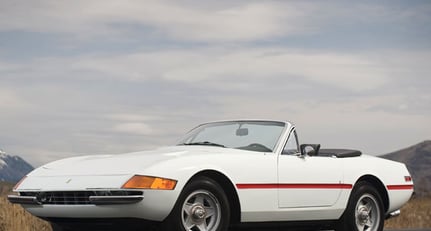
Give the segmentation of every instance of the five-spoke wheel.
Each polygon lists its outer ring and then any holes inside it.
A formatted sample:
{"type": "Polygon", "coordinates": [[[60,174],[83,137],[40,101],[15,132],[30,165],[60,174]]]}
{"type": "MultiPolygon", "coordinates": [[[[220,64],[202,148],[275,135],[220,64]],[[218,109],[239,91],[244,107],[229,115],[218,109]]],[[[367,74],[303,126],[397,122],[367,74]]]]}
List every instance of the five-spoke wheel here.
{"type": "Polygon", "coordinates": [[[336,228],[337,231],[343,231],[347,230],[358,231],[382,231],[384,222],[383,216],[384,212],[382,200],[380,195],[376,189],[373,186],[366,182],[358,182],[353,189],[349,200],[348,205],[336,228]]]}
{"type": "Polygon", "coordinates": [[[355,211],[356,222],[356,226],[358,230],[363,231],[372,231],[377,230],[377,228],[381,218],[380,209],[377,200],[373,195],[369,194],[365,194],[360,197],[360,198],[357,203],[355,211]]]}
{"type": "Polygon", "coordinates": [[[221,216],[221,209],[220,204],[217,198],[210,192],[206,190],[198,190],[191,193],[186,199],[183,204],[182,209],[182,224],[186,230],[199,231],[205,231],[216,230],[220,223],[221,216]]]}
{"type": "Polygon", "coordinates": [[[181,194],[172,212],[163,224],[165,230],[174,231],[223,231],[227,230],[229,224],[230,216],[229,202],[221,186],[215,181],[207,177],[198,177],[187,184],[181,194]]]}

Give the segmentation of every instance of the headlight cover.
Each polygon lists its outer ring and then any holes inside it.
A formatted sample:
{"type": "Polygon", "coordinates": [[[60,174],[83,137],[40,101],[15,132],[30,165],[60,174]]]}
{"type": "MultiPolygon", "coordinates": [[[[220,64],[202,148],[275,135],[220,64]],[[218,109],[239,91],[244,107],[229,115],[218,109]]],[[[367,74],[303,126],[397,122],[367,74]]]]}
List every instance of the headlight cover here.
{"type": "Polygon", "coordinates": [[[24,176],[18,183],[17,182],[13,188],[13,191],[16,191],[20,185],[27,177],[28,176],[24,176]]]}

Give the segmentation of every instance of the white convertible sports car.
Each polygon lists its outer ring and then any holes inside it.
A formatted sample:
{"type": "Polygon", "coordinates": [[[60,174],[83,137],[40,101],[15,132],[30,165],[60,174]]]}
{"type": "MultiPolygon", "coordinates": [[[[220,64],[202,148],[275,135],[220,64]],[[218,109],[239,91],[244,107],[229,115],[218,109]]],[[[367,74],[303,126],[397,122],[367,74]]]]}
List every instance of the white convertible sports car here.
{"type": "Polygon", "coordinates": [[[404,164],[362,154],[358,151],[342,149],[319,149],[320,145],[307,144],[299,145],[295,126],[288,122],[260,120],[240,120],[216,122],[203,124],[188,132],[177,145],[154,150],[116,155],[99,155],[74,157],[49,163],[36,169],[21,180],[13,189],[17,194],[8,196],[9,202],[21,204],[29,212],[52,223],[55,230],[95,230],[97,226],[103,230],[114,227],[124,230],[135,225],[142,230],[147,230],[144,225],[157,223],[157,230],[205,231],[224,231],[232,227],[275,225],[279,227],[286,225],[310,225],[317,228],[330,228],[346,231],[382,231],[385,218],[399,214],[399,210],[409,199],[414,191],[412,179],[404,164]]]}

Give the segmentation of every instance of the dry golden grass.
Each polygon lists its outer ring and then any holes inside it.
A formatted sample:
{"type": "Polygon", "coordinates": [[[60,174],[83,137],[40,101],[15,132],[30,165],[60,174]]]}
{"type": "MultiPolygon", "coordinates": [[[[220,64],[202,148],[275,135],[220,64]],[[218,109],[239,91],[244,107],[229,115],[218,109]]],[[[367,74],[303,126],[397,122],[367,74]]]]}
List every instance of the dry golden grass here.
{"type": "Polygon", "coordinates": [[[52,229],[48,223],[32,215],[24,210],[21,206],[12,204],[7,201],[6,195],[11,193],[13,185],[5,182],[0,182],[0,231],[51,231],[52,229]]]}
{"type": "Polygon", "coordinates": [[[404,228],[431,228],[431,196],[427,197],[413,198],[401,209],[401,215],[395,218],[387,220],[385,224],[385,228],[391,229],[404,228]]]}
{"type": "Polygon", "coordinates": [[[33,216],[24,210],[21,206],[17,205],[13,205],[8,202],[6,198],[0,196],[0,231],[51,231],[50,225],[46,222],[33,216]]]}

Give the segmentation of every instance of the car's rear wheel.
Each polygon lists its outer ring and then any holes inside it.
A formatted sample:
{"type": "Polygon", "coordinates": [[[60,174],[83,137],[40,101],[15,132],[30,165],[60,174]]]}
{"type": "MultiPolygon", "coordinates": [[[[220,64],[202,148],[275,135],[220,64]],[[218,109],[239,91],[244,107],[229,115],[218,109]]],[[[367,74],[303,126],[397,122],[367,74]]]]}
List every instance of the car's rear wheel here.
{"type": "Polygon", "coordinates": [[[366,182],[358,182],[353,189],[352,193],[349,200],[348,205],[345,212],[337,225],[336,230],[339,231],[349,230],[356,231],[382,231],[384,224],[384,213],[382,200],[380,195],[376,189],[373,186],[366,182]]]}
{"type": "Polygon", "coordinates": [[[207,177],[199,177],[186,185],[169,217],[165,220],[162,226],[164,230],[175,231],[226,231],[229,225],[230,213],[229,202],[221,186],[215,181],[207,177]]]}

